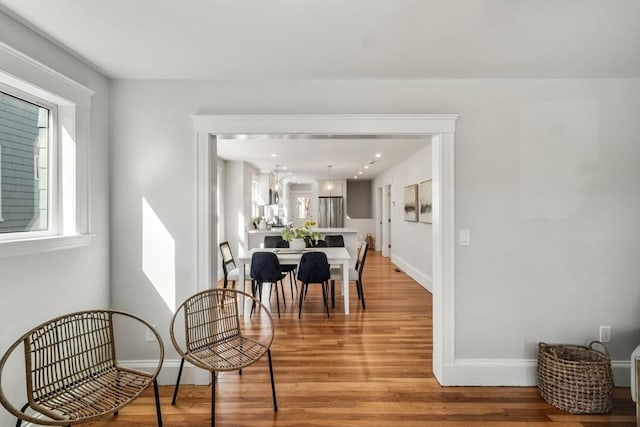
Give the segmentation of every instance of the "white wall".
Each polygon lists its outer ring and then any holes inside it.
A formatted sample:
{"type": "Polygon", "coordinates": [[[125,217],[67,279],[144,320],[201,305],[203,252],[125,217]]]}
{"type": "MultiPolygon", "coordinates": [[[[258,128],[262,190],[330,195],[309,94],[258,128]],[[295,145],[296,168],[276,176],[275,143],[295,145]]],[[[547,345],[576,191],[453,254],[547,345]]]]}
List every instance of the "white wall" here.
{"type": "MultiPolygon", "coordinates": [[[[248,222],[252,221],[251,214],[251,174],[256,175],[257,170],[243,161],[225,161],[225,169],[224,208],[226,231],[226,240],[229,241],[234,257],[241,255],[247,250],[246,232],[248,222]]],[[[213,250],[218,250],[216,246],[213,250]]]]}
{"type": "MultiPolygon", "coordinates": [[[[636,259],[640,249],[640,200],[637,184],[640,180],[640,120],[640,79],[562,80],[441,79],[425,81],[373,81],[219,82],[115,81],[112,86],[114,140],[113,239],[114,301],[118,307],[132,309],[154,317],[159,326],[168,324],[169,312],[144,293],[132,291],[145,279],[140,273],[140,246],[134,237],[140,233],[137,209],[141,195],[150,196],[176,241],[176,289],[180,299],[195,291],[196,226],[194,137],[190,114],[308,113],[460,113],[457,124],[455,157],[456,227],[471,229],[471,246],[456,248],[455,357],[460,359],[487,360],[499,365],[501,360],[531,361],[535,359],[537,341],[580,343],[597,336],[599,324],[613,327],[612,357],[624,361],[640,340],[638,313],[640,309],[640,264],[636,259]]],[[[169,348],[167,358],[176,357],[169,348]]]]}
{"type": "MultiPolygon", "coordinates": [[[[377,189],[391,184],[391,261],[402,270],[428,290],[432,291],[432,225],[418,222],[409,222],[404,220],[404,187],[422,182],[432,178],[432,163],[431,146],[429,142],[425,142],[425,147],[413,156],[396,165],[374,179],[372,186],[374,204],[378,204],[377,189]]],[[[381,236],[376,236],[377,240],[381,236]]]]}
{"type": "MultiPolygon", "coordinates": [[[[0,41],[96,92],[92,99],[89,129],[78,129],[80,135],[85,134],[90,135],[90,140],[80,142],[90,144],[89,188],[90,196],[90,217],[91,231],[95,236],[90,245],[84,247],[37,254],[0,258],[0,355],[21,335],[39,323],[65,313],[94,308],[105,308],[109,306],[109,184],[108,180],[109,160],[109,81],[59,48],[0,12],[0,41]]],[[[24,402],[24,373],[8,370],[2,384],[7,394],[20,407],[24,402]]],[[[0,425],[13,425],[16,419],[0,408],[0,425]]],[[[82,121],[77,124],[83,126],[82,121]]]]}

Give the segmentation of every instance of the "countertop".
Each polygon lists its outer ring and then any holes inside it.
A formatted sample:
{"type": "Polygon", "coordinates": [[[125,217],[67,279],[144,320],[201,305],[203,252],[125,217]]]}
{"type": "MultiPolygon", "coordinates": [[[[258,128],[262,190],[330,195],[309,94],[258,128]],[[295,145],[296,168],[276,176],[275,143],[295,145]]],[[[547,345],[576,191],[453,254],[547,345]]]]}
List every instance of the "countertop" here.
{"type": "MultiPolygon", "coordinates": [[[[313,230],[322,234],[333,233],[358,233],[358,230],[354,229],[344,228],[318,228],[313,230]]],[[[265,230],[258,229],[254,229],[248,230],[248,234],[280,234],[283,230],[283,228],[277,228],[273,229],[263,229],[265,230]]]]}

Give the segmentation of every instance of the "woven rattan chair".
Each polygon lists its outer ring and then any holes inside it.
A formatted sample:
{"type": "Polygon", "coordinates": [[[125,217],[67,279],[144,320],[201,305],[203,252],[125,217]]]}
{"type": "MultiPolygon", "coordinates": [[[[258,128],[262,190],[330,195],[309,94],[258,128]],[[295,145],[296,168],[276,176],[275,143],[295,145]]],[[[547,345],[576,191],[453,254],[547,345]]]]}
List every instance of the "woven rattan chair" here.
{"type": "Polygon", "coordinates": [[[182,303],[176,311],[171,322],[170,333],[173,344],[182,359],[171,405],[175,405],[182,371],[185,360],[198,367],[211,372],[212,391],[211,396],[211,425],[215,426],[215,409],[216,373],[237,370],[242,374],[242,369],[258,361],[266,352],[268,356],[274,409],[277,413],[277,403],[270,348],[274,335],[273,320],[267,308],[248,293],[228,289],[212,289],[195,294],[182,303]],[[257,308],[252,316],[238,316],[238,297],[246,299],[246,303],[254,303],[257,308]],[[184,345],[179,344],[176,334],[184,332],[184,345]],[[183,325],[179,325],[181,319],[183,325]]]}
{"type": "Polygon", "coordinates": [[[83,423],[110,414],[117,415],[118,411],[130,403],[153,383],[158,424],[162,427],[162,420],[156,378],[161,368],[164,357],[164,349],[161,338],[151,325],[135,315],[111,310],[95,310],[72,313],[47,321],[26,333],[10,346],[0,361],[0,401],[7,410],[18,418],[17,427],[24,421],[40,425],[66,426],[83,423]],[[158,350],[158,364],[154,371],[149,373],[119,366],[117,360],[114,324],[116,318],[119,325],[125,321],[128,330],[133,322],[125,320],[134,319],[153,332],[157,340],[158,350]],[[1,388],[3,371],[11,355],[22,344],[24,350],[26,377],[27,403],[19,410],[11,403],[1,388]],[[25,412],[28,408],[37,415],[30,415],[25,412]]]}

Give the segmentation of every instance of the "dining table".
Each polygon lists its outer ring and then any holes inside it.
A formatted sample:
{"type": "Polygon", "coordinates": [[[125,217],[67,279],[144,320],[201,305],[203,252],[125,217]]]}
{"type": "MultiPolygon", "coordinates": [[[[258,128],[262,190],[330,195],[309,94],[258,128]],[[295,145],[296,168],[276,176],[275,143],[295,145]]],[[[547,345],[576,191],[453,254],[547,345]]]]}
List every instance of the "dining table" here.
{"type": "MultiPolygon", "coordinates": [[[[254,248],[239,256],[236,260],[238,264],[239,282],[243,292],[246,292],[245,288],[247,277],[245,277],[245,266],[250,265],[253,254],[257,252],[272,252],[276,254],[281,264],[299,264],[303,254],[309,252],[324,252],[330,265],[340,265],[342,268],[342,293],[344,301],[344,314],[349,315],[349,266],[352,257],[345,247],[315,247],[298,250],[289,248],[254,248]]],[[[238,300],[240,305],[239,309],[242,314],[251,308],[245,306],[243,301],[238,300]]]]}

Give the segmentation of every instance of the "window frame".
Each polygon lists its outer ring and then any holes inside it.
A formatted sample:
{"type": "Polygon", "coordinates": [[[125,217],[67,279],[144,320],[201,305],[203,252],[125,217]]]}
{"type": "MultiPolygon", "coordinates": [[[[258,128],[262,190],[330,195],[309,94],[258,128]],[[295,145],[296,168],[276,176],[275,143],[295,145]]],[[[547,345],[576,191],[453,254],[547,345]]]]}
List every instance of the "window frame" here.
{"type": "MultiPolygon", "coordinates": [[[[0,233],[0,243],[4,241],[11,241],[56,236],[60,234],[60,219],[64,216],[60,209],[60,181],[61,157],[59,151],[58,143],[60,128],[58,121],[58,105],[7,84],[0,82],[0,92],[20,100],[48,110],[47,161],[47,228],[43,230],[0,233]]],[[[2,194],[0,185],[0,215],[2,210],[2,194]]],[[[35,169],[39,166],[34,163],[34,180],[36,180],[35,169]]]]}
{"type": "Polygon", "coordinates": [[[52,251],[75,248],[89,245],[95,236],[91,232],[90,209],[89,143],[90,139],[92,98],[95,91],[0,41],[0,83],[57,106],[57,125],[52,134],[56,135],[57,155],[54,161],[58,164],[55,178],[58,184],[57,194],[51,203],[56,203],[55,210],[61,213],[55,220],[57,227],[56,234],[24,237],[19,236],[12,240],[0,240],[0,258],[35,254],[52,251]]]}

